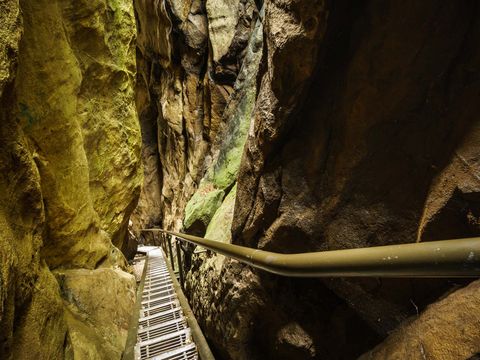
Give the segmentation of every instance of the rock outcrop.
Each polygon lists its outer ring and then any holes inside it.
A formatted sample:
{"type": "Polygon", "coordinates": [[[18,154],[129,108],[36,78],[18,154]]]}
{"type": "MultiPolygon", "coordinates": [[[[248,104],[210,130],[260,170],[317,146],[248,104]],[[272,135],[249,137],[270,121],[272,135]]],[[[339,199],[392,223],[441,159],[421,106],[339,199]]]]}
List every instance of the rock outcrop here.
{"type": "Polygon", "coordinates": [[[53,1],[7,0],[0,4],[1,39],[0,44],[0,260],[0,353],[4,359],[118,359],[126,339],[126,317],[133,308],[135,282],[133,276],[125,272],[127,263],[120,250],[124,248],[129,216],[136,205],[141,184],[140,155],[141,140],[135,105],[135,22],[133,4],[122,0],[75,1],[53,1]],[[118,317],[111,320],[113,303],[118,317]]]}
{"type": "MultiPolygon", "coordinates": [[[[478,36],[477,8],[451,3],[441,5],[427,2],[408,9],[401,5],[372,3],[358,8],[343,7],[341,3],[327,9],[326,30],[317,55],[310,53],[317,65],[308,67],[307,51],[288,52],[288,42],[279,42],[271,29],[268,64],[258,95],[252,136],[248,139],[239,177],[233,229],[235,242],[274,251],[293,252],[368,246],[463,237],[478,235],[478,170],[478,143],[475,94],[480,84],[464,80],[472,76],[468,69],[478,69],[478,53],[475,46],[478,36]]],[[[450,288],[455,281],[425,281],[328,280],[324,283],[330,290],[353,308],[366,324],[382,339],[402,321],[424,307],[450,288]]],[[[266,15],[280,16],[276,2],[267,5],[266,15]]],[[[298,16],[308,25],[312,10],[303,16],[299,9],[298,16]]],[[[314,346],[326,346],[322,341],[314,346]]]]}
{"type": "Polygon", "coordinates": [[[136,283],[132,275],[119,269],[101,268],[95,270],[79,269],[60,271],[56,274],[60,287],[65,306],[65,318],[69,331],[69,338],[71,343],[67,349],[75,359],[121,359],[124,350],[135,297],[136,283]]]}

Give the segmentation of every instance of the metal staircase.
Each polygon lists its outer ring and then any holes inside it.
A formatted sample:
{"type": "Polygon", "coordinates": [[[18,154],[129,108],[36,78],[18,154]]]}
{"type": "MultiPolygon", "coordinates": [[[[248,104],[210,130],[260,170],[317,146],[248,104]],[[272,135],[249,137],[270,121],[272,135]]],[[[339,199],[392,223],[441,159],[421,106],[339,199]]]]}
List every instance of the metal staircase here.
{"type": "Polygon", "coordinates": [[[192,339],[191,332],[184,314],[174,286],[173,275],[168,268],[162,249],[157,247],[144,247],[139,249],[147,254],[148,259],[146,263],[147,268],[143,290],[141,298],[140,316],[138,324],[137,343],[135,347],[136,359],[171,360],[193,360],[199,358],[197,348],[192,339]]]}

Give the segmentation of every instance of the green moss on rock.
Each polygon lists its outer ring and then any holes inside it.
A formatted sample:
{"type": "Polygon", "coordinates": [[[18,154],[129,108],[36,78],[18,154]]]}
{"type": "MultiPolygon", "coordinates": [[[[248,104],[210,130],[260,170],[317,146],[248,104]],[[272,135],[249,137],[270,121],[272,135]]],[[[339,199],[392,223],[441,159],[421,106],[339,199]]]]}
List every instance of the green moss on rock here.
{"type": "Polygon", "coordinates": [[[97,359],[119,358],[124,345],[127,324],[117,320],[130,318],[134,297],[132,279],[118,268],[125,268],[125,258],[112,244],[112,239],[120,239],[136,201],[141,180],[140,161],[140,135],[134,100],[135,56],[135,22],[132,2],[127,0],[106,1],[68,0],[64,1],[36,0],[7,0],[0,4],[0,165],[0,359],[97,359]],[[85,308],[77,311],[80,321],[65,321],[64,314],[74,314],[66,291],[60,292],[59,285],[51,270],[80,268],[62,278],[64,291],[68,287],[85,308]],[[75,336],[89,341],[75,341],[75,336]],[[92,275],[88,271],[100,266],[92,275]]]}
{"type": "Polygon", "coordinates": [[[200,185],[200,187],[197,192],[191,198],[186,207],[185,212],[184,227],[188,229],[198,222],[206,228],[207,225],[210,221],[218,208],[222,203],[224,196],[224,191],[213,187],[210,183],[205,182],[200,185]]]}
{"type": "Polygon", "coordinates": [[[231,243],[231,226],[233,218],[236,194],[237,185],[235,184],[234,186],[225,198],[221,205],[215,213],[210,222],[207,228],[205,236],[208,239],[227,243],[231,243]]]}

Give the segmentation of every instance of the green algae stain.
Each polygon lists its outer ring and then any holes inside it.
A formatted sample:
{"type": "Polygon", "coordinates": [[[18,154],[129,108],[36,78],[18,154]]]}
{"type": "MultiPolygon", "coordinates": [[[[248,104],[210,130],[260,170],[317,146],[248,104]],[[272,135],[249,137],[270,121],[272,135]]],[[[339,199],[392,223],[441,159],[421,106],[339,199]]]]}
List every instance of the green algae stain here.
{"type": "Polygon", "coordinates": [[[211,184],[202,185],[201,184],[199,190],[195,193],[187,204],[185,210],[184,226],[188,229],[195,221],[200,221],[204,224],[208,224],[223,200],[225,191],[217,189],[211,187],[211,184]]]}
{"type": "Polygon", "coordinates": [[[240,166],[244,147],[247,137],[251,119],[253,115],[255,96],[255,91],[251,88],[247,88],[238,106],[238,110],[234,113],[231,119],[227,138],[223,145],[216,163],[213,169],[212,181],[216,187],[223,189],[230,187],[236,179],[240,166]]]}
{"type": "Polygon", "coordinates": [[[233,218],[235,204],[236,194],[237,185],[235,184],[226,197],[221,205],[215,213],[210,222],[208,226],[206,231],[205,238],[226,243],[231,243],[231,233],[230,231],[233,218]]]}
{"type": "Polygon", "coordinates": [[[24,119],[26,121],[27,125],[27,127],[31,127],[32,125],[38,121],[33,115],[26,104],[22,103],[19,103],[18,108],[19,106],[19,115],[20,119],[24,119]]]}

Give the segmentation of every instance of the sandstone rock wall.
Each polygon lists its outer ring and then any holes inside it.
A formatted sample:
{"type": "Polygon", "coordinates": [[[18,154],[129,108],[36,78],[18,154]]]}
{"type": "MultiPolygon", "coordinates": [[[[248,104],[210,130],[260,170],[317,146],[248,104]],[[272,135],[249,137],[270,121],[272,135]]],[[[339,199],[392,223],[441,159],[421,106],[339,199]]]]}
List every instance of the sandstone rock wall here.
{"type": "MultiPolygon", "coordinates": [[[[139,216],[146,223],[183,230],[223,241],[279,252],[297,252],[347,248],[475,236],[479,234],[478,98],[480,82],[478,6],[473,2],[367,2],[287,0],[245,1],[192,1],[170,0],[155,4],[138,0],[140,72],[144,81],[141,100],[146,124],[158,133],[149,149],[158,146],[158,157],[155,161],[156,191],[145,203],[161,196],[154,211],[139,216]]],[[[291,359],[295,358],[353,359],[373,348],[398,329],[387,341],[365,357],[387,358],[390,353],[414,358],[453,359],[478,353],[477,317],[474,303],[464,308],[455,305],[475,296],[476,284],[458,292],[453,291],[468,284],[466,280],[290,279],[269,275],[209,253],[187,256],[187,290],[194,312],[218,356],[227,359],[291,359]],[[424,334],[422,347],[405,329],[412,334],[424,334]],[[436,315],[435,309],[449,309],[451,316],[436,315]],[[435,337],[447,344],[437,351],[435,337]],[[440,328],[429,331],[428,322],[440,328]],[[455,334],[455,345],[446,334],[455,334]],[[412,346],[408,353],[398,350],[412,346]],[[449,292],[455,293],[435,303],[449,292]]]]}
{"type": "MultiPolygon", "coordinates": [[[[198,186],[212,159],[211,147],[220,141],[218,135],[226,125],[223,111],[234,89],[233,85],[240,69],[246,46],[257,16],[256,5],[251,1],[244,0],[226,1],[167,1],[156,3],[139,0],[135,2],[138,24],[138,61],[139,67],[137,104],[144,134],[144,162],[149,164],[146,172],[144,192],[139,202],[139,207],[134,217],[134,227],[137,231],[145,225],[160,225],[178,229],[182,227],[183,214],[186,204],[198,186]],[[216,41],[211,42],[209,36],[212,32],[216,34],[216,41]]],[[[225,193],[221,196],[209,196],[217,201],[218,206],[225,193]]],[[[210,209],[210,218],[215,209],[210,209]]]]}
{"type": "Polygon", "coordinates": [[[121,0],[74,1],[63,0],[54,1],[7,0],[0,4],[1,39],[0,44],[0,95],[1,99],[0,152],[0,353],[4,359],[118,359],[123,349],[134,297],[135,280],[126,271],[126,262],[120,250],[124,245],[129,216],[136,204],[141,184],[140,155],[141,139],[134,101],[135,61],[135,21],[132,3],[121,0]],[[114,303],[118,317],[112,322],[109,307],[114,303]]]}

